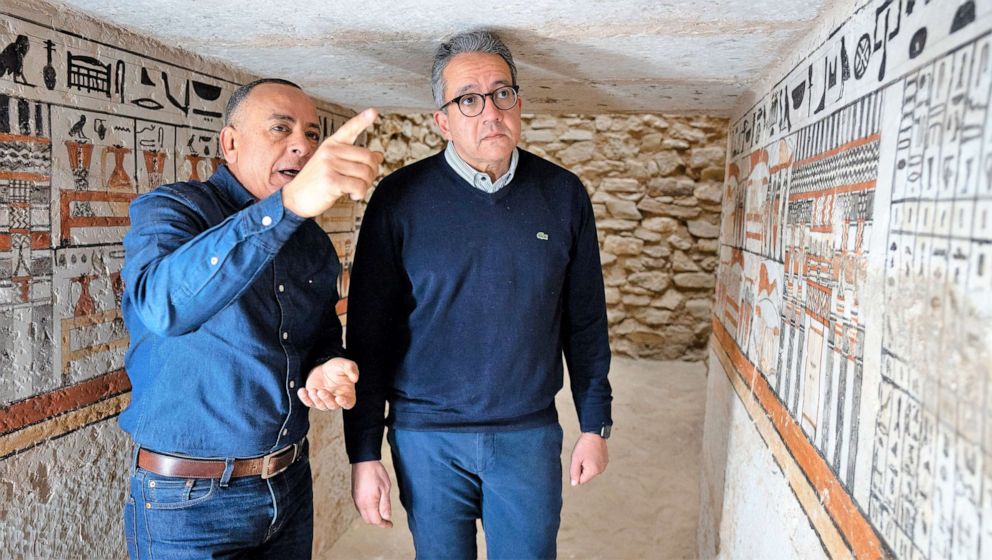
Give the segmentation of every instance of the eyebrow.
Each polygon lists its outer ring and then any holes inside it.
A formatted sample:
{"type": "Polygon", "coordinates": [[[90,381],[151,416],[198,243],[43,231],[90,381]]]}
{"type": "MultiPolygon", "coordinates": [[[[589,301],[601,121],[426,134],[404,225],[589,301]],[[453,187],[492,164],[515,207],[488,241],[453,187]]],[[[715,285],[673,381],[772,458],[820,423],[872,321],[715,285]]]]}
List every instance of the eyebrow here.
{"type": "MultiPolygon", "coordinates": [[[[456,91],[453,97],[457,97],[470,91],[474,88],[475,84],[470,84],[463,87],[456,91]]],[[[498,80],[493,82],[492,86],[494,86],[493,89],[497,89],[506,85],[510,85],[510,82],[506,80],[498,80]]]]}
{"type": "MultiPolygon", "coordinates": [[[[291,123],[295,123],[296,119],[289,115],[275,113],[270,116],[270,120],[278,120],[287,121],[291,123]]],[[[315,129],[320,130],[319,124],[315,122],[310,122],[306,124],[306,129],[315,129]]]]}

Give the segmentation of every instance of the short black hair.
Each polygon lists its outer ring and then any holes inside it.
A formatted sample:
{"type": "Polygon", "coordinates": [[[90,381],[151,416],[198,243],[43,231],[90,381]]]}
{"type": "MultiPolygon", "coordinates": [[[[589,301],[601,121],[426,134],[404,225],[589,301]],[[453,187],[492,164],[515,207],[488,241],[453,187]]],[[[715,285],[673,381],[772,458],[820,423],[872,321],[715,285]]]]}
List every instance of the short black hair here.
{"type": "Polygon", "coordinates": [[[276,78],[262,78],[240,86],[231,96],[226,105],[224,116],[224,126],[230,125],[233,116],[237,110],[255,87],[265,84],[278,84],[293,87],[302,91],[300,86],[288,80],[276,78]]]}

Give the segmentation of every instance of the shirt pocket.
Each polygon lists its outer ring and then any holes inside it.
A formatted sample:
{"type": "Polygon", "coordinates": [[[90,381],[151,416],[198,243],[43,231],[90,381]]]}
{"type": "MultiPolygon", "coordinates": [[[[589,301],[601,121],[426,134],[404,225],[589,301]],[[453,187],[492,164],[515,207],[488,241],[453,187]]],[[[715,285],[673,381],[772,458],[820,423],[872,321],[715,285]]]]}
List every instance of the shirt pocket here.
{"type": "Polygon", "coordinates": [[[308,291],[316,290],[321,296],[327,297],[331,288],[336,291],[339,274],[341,270],[334,247],[326,238],[326,233],[320,232],[316,234],[308,230],[300,233],[299,238],[294,238],[294,244],[290,258],[279,256],[287,268],[289,278],[308,291]]]}

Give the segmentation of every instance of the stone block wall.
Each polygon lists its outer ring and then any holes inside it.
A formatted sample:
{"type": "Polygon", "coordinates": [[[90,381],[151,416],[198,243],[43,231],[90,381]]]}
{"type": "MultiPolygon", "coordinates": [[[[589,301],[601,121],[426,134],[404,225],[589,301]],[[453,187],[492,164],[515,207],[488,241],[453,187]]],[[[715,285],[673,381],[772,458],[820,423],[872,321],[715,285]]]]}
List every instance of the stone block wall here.
{"type": "MultiPolygon", "coordinates": [[[[718,256],[719,219],[725,159],[727,120],[704,116],[636,115],[562,116],[524,115],[521,146],[578,174],[590,193],[597,220],[609,315],[611,344],[616,353],[643,358],[703,360],[711,329],[710,319],[718,256]]],[[[384,115],[370,139],[370,147],[384,151],[386,173],[443,149],[446,142],[440,137],[430,114],[394,115],[384,115]]]]}

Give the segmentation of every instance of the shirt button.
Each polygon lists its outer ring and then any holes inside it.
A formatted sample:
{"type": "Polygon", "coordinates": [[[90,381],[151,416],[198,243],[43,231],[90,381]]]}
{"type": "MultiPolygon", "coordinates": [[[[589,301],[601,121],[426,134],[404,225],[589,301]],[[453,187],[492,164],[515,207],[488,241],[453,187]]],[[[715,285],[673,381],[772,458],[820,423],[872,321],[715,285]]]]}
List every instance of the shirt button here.
{"type": "Polygon", "coordinates": [[[283,437],[284,436],[288,435],[288,429],[284,429],[282,432],[283,437]]]}
{"type": "Polygon", "coordinates": [[[283,332],[282,335],[283,340],[287,340],[288,338],[288,332],[283,332]]]}
{"type": "Polygon", "coordinates": [[[212,265],[216,265],[219,261],[218,257],[214,256],[210,258],[210,264],[212,265]]]}
{"type": "Polygon", "coordinates": [[[278,287],[278,291],[281,293],[282,292],[284,292],[284,285],[280,284],[278,287]]]}
{"type": "Polygon", "coordinates": [[[292,388],[295,388],[295,381],[290,380],[292,381],[289,382],[289,386],[292,390],[292,388]]]}
{"type": "Polygon", "coordinates": [[[269,216],[264,216],[261,221],[262,225],[267,227],[267,226],[271,225],[273,219],[269,216]]]}

